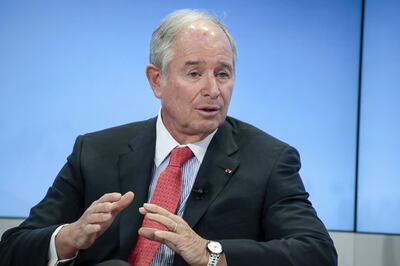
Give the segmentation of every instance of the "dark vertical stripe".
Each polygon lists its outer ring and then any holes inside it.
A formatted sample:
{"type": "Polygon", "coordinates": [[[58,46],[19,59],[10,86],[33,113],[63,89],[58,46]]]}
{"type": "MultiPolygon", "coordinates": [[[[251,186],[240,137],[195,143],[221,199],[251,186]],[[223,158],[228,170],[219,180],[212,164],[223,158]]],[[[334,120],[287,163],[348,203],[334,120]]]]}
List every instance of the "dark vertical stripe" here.
{"type": "Polygon", "coordinates": [[[354,212],[354,224],[353,231],[357,233],[358,213],[358,203],[359,169],[360,136],[361,112],[361,107],[362,85],[362,76],[363,58],[364,36],[365,7],[366,0],[361,0],[361,8],[360,39],[359,58],[358,81],[358,91],[357,114],[357,118],[356,141],[356,149],[355,182],[355,189],[354,212]]]}

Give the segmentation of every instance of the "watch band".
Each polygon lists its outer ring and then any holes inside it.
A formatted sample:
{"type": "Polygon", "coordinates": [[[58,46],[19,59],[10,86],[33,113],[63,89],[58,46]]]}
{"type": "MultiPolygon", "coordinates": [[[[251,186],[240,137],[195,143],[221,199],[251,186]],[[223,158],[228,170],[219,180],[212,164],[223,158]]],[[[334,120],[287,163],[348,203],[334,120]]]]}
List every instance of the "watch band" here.
{"type": "Polygon", "coordinates": [[[217,266],[219,259],[220,255],[219,254],[211,253],[210,252],[209,259],[207,266],[217,266]]]}

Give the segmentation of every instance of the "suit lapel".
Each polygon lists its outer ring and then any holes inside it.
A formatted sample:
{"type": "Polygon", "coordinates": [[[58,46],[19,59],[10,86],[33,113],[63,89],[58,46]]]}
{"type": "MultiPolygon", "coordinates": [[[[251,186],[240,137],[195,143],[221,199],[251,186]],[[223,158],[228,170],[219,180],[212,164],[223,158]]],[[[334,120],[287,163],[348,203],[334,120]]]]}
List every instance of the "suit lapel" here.
{"type": "Polygon", "coordinates": [[[137,237],[137,232],[141,225],[143,218],[138,212],[138,208],[142,206],[145,201],[146,203],[148,196],[148,190],[152,176],[152,171],[154,164],[154,159],[156,132],[156,119],[151,119],[145,124],[144,128],[138,130],[138,134],[135,138],[131,140],[129,144],[131,151],[125,154],[122,154],[119,159],[119,179],[121,191],[123,194],[129,191],[133,191],[135,195],[133,203],[126,208],[120,215],[120,248],[121,252],[120,257],[125,259],[129,256],[137,237]]]}
{"type": "Polygon", "coordinates": [[[192,194],[188,199],[185,212],[183,217],[189,225],[193,228],[204,214],[209,206],[233,176],[236,170],[239,165],[239,161],[231,156],[238,150],[238,148],[232,134],[233,128],[225,121],[223,125],[218,130],[210,144],[201,165],[193,188],[197,189],[201,188],[205,190],[204,196],[198,197],[192,194]]]}
{"type": "MultiPolygon", "coordinates": [[[[119,156],[119,180],[122,195],[128,191],[132,191],[136,194],[133,203],[124,210],[119,216],[120,222],[120,258],[125,259],[128,257],[137,239],[137,232],[141,225],[143,218],[138,212],[138,208],[142,206],[148,199],[148,190],[152,176],[152,170],[154,166],[154,158],[156,135],[156,118],[150,120],[144,125],[142,129],[138,129],[138,135],[128,143],[132,151],[119,156]]],[[[206,188],[205,196],[199,199],[192,195],[188,199],[184,216],[189,225],[193,228],[204,214],[209,206],[225,186],[229,180],[234,174],[239,165],[239,161],[231,156],[238,150],[232,134],[233,130],[231,126],[225,121],[214,137],[209,146],[195,181],[194,188],[206,188]]]]}

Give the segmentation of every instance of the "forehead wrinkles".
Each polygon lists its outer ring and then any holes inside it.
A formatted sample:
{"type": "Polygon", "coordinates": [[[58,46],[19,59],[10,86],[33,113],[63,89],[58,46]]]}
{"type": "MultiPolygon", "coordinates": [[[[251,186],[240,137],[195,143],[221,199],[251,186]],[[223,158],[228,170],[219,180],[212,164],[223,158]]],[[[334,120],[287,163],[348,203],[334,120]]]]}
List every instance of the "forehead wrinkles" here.
{"type": "Polygon", "coordinates": [[[197,61],[201,61],[205,59],[218,62],[221,61],[232,65],[233,61],[233,55],[230,43],[224,32],[216,25],[210,22],[206,22],[204,23],[193,23],[181,30],[176,36],[171,48],[172,48],[174,55],[174,59],[185,58],[189,58],[186,60],[197,61]],[[204,58],[198,58],[199,56],[204,58]]]}

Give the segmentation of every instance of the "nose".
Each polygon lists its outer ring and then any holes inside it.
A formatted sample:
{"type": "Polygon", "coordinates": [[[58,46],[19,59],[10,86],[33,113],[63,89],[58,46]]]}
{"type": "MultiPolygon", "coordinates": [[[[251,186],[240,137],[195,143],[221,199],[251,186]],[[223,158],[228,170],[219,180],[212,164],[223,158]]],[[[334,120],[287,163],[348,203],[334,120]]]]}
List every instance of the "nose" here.
{"type": "Polygon", "coordinates": [[[205,79],[202,90],[202,96],[207,96],[213,99],[215,99],[219,97],[220,93],[220,86],[217,79],[214,75],[207,75],[207,77],[205,79]]]}

